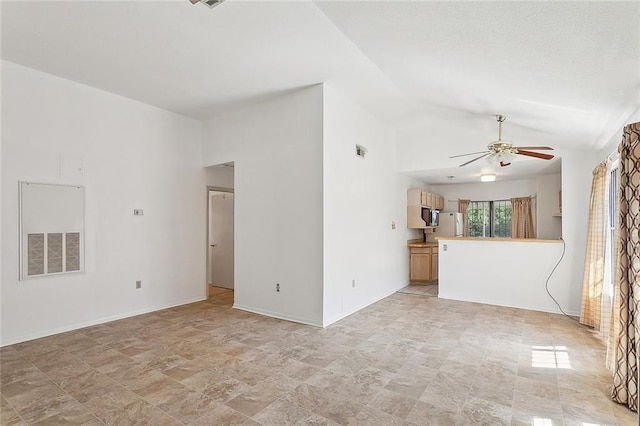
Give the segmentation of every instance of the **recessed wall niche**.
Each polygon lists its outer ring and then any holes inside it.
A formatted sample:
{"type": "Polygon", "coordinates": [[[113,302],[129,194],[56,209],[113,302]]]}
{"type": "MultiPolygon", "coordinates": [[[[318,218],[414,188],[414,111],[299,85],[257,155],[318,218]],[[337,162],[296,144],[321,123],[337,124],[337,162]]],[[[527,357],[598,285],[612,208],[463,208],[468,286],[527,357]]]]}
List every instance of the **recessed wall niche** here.
{"type": "Polygon", "coordinates": [[[30,182],[19,182],[19,190],[20,268],[19,279],[53,276],[63,274],[84,272],[84,187],[30,182]]]}

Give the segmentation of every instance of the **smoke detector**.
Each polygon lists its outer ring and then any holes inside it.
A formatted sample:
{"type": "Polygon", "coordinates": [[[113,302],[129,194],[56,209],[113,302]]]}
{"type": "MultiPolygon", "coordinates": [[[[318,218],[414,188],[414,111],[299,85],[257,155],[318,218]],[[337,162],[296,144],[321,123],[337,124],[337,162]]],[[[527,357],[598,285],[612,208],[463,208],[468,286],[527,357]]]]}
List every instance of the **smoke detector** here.
{"type": "Polygon", "coordinates": [[[210,8],[213,8],[221,4],[224,0],[189,0],[192,4],[201,3],[206,5],[210,8]]]}

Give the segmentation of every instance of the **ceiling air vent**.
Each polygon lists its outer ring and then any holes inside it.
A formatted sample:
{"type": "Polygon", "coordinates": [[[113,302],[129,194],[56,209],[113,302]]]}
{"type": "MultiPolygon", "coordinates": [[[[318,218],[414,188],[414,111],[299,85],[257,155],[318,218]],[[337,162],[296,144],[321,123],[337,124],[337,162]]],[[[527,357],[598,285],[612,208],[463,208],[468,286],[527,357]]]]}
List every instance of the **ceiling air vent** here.
{"type": "Polygon", "coordinates": [[[225,0],[191,0],[189,1],[193,4],[200,3],[202,3],[206,5],[210,8],[217,6],[223,2],[225,0]]]}
{"type": "Polygon", "coordinates": [[[367,152],[367,149],[364,147],[360,145],[357,144],[355,145],[356,149],[356,155],[359,157],[364,159],[367,152]]]}

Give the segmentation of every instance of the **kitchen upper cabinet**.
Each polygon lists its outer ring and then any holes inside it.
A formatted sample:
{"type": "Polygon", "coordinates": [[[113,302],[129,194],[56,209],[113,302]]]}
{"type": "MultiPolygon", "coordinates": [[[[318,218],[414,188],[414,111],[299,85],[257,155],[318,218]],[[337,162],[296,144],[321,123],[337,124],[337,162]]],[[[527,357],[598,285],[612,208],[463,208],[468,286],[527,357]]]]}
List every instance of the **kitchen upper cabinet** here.
{"type": "Polygon", "coordinates": [[[407,192],[407,227],[415,229],[424,229],[429,227],[423,216],[425,209],[429,209],[442,210],[444,207],[444,197],[439,195],[418,189],[409,189],[407,192]]]}
{"type": "Polygon", "coordinates": [[[425,191],[420,191],[421,195],[421,199],[420,197],[421,202],[421,206],[428,206],[428,193],[425,191]]]}
{"type": "Polygon", "coordinates": [[[435,209],[435,200],[437,196],[435,194],[428,192],[427,195],[427,202],[426,206],[430,208],[435,209]]]}
{"type": "Polygon", "coordinates": [[[444,207],[444,197],[440,195],[417,189],[409,189],[407,193],[407,206],[418,206],[442,210],[444,207]]]}
{"type": "Polygon", "coordinates": [[[424,201],[426,201],[426,192],[418,189],[409,189],[407,192],[407,206],[422,206],[424,201]]]}

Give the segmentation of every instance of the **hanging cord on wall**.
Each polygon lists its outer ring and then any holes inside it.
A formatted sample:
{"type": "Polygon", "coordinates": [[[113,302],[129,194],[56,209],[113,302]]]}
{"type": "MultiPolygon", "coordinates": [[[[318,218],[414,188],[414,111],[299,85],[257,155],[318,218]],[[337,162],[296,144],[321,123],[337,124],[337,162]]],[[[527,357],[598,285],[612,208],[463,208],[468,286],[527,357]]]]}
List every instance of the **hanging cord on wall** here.
{"type": "Polygon", "coordinates": [[[549,290],[549,282],[553,274],[563,259],[565,255],[566,249],[566,245],[565,240],[561,238],[563,246],[562,254],[547,278],[545,283],[545,287],[546,291],[549,296],[557,306],[561,313],[567,317],[581,325],[583,325],[575,318],[569,315],[564,311],[559,303],[553,296],[549,290]]]}

